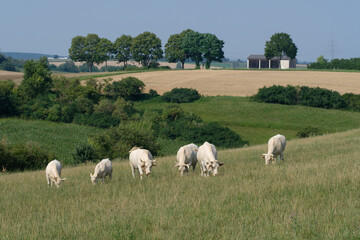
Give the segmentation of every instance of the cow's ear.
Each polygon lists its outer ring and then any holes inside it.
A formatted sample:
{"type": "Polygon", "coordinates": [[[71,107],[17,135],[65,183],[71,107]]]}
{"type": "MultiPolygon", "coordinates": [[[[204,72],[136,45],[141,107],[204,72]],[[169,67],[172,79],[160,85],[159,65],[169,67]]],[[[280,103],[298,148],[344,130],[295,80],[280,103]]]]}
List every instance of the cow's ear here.
{"type": "Polygon", "coordinates": [[[262,154],[262,158],[265,159],[265,154],[262,154]]]}
{"type": "Polygon", "coordinates": [[[223,166],[225,164],[223,163],[218,161],[219,166],[223,166]]]}

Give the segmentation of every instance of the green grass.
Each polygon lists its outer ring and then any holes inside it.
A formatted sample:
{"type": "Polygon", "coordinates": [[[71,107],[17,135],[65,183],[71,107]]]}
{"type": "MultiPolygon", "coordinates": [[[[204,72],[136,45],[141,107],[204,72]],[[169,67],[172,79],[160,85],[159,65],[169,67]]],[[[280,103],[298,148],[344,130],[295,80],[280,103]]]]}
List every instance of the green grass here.
{"type": "Polygon", "coordinates": [[[31,141],[39,143],[41,147],[55,154],[57,158],[66,164],[72,163],[72,155],[75,151],[76,147],[81,144],[86,143],[89,135],[97,133],[104,130],[97,128],[72,124],[59,123],[37,120],[24,120],[12,118],[4,118],[0,120],[0,139],[5,138],[9,144],[24,143],[31,141]]]}
{"type": "Polygon", "coordinates": [[[360,239],[360,163],[360,129],[351,131],[312,138],[288,141],[285,153],[285,163],[266,166],[260,155],[266,151],[266,145],[223,151],[219,151],[219,160],[225,163],[217,177],[201,178],[198,165],[194,171],[181,178],[174,166],[175,156],[158,158],[158,166],[154,168],[151,176],[142,180],[132,178],[129,163],[114,161],[113,181],[93,186],[90,181],[89,173],[93,171],[95,164],[64,168],[61,176],[68,178],[59,189],[46,187],[45,171],[38,171],[8,174],[0,174],[0,195],[0,225],[1,239],[360,239]]]}
{"type": "MultiPolygon", "coordinates": [[[[270,137],[279,133],[285,135],[288,139],[292,139],[296,138],[296,133],[307,126],[311,126],[319,128],[322,133],[328,133],[339,132],[360,127],[360,113],[358,112],[335,110],[329,110],[325,109],[300,106],[291,106],[276,104],[259,103],[250,101],[248,97],[236,97],[219,96],[215,97],[203,97],[199,100],[192,103],[180,104],[185,111],[196,113],[205,121],[217,121],[222,125],[228,127],[239,134],[252,145],[266,143],[270,137]]],[[[149,100],[135,103],[137,108],[144,109],[162,109],[171,104],[160,100],[159,98],[149,100]]]]}

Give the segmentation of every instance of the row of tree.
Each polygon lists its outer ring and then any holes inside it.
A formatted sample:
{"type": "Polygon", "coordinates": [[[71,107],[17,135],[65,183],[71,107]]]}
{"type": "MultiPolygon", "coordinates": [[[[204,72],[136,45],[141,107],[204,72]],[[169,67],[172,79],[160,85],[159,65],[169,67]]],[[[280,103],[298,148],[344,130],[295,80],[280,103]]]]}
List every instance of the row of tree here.
{"type": "MultiPolygon", "coordinates": [[[[105,67],[109,59],[114,58],[126,68],[128,61],[133,60],[147,68],[153,63],[162,58],[164,54],[162,47],[161,40],[153,33],[145,32],[135,37],[123,34],[113,42],[105,38],[101,38],[96,34],[88,34],[86,37],[82,36],[73,37],[69,53],[70,58],[74,61],[86,62],[90,72],[94,64],[105,63],[105,67]]],[[[200,68],[200,63],[205,59],[205,67],[210,68],[211,62],[216,61],[221,62],[224,57],[223,47],[225,42],[218,39],[214,34],[206,33],[201,33],[188,29],[179,34],[175,34],[170,36],[165,46],[165,57],[168,62],[180,62],[183,69],[185,61],[190,59],[195,62],[196,68],[200,68]]]]}
{"type": "Polygon", "coordinates": [[[307,69],[335,69],[354,70],[360,70],[360,58],[342,59],[333,59],[330,61],[326,59],[322,56],[321,56],[317,58],[317,62],[309,64],[307,67],[309,68],[307,69]]]}

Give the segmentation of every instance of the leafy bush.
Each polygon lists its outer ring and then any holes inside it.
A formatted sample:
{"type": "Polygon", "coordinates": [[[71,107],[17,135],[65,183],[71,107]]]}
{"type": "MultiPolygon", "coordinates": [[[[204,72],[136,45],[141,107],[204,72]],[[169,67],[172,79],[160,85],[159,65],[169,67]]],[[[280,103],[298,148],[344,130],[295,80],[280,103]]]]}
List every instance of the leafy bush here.
{"type": "Polygon", "coordinates": [[[156,90],[152,89],[150,89],[149,92],[150,97],[153,97],[151,98],[159,96],[158,92],[156,90]]]}
{"type": "Polygon", "coordinates": [[[117,127],[113,127],[106,131],[90,138],[89,141],[90,145],[96,150],[97,154],[103,158],[114,158],[121,157],[123,158],[128,157],[130,149],[135,146],[142,146],[150,151],[155,156],[160,148],[156,141],[155,135],[152,128],[152,123],[148,121],[144,120],[145,121],[130,122],[126,122],[121,124],[117,127]]]}
{"type": "Polygon", "coordinates": [[[58,66],[56,70],[58,71],[65,72],[77,73],[79,72],[79,68],[77,67],[73,61],[68,61],[58,66]]]}
{"type": "Polygon", "coordinates": [[[322,134],[319,129],[315,127],[307,126],[307,127],[299,131],[296,135],[296,136],[300,138],[304,138],[314,136],[320,135],[322,134]]]}
{"type": "Polygon", "coordinates": [[[320,88],[319,87],[315,88],[305,87],[307,86],[301,86],[299,92],[299,100],[298,104],[306,106],[324,108],[331,109],[329,108],[339,109],[347,107],[341,96],[338,92],[320,88]]]}
{"type": "Polygon", "coordinates": [[[30,99],[36,98],[39,94],[48,94],[53,86],[53,84],[51,76],[51,72],[48,66],[47,59],[46,57],[42,57],[37,61],[30,60],[25,62],[24,67],[24,78],[17,90],[18,95],[26,102],[30,99]]]}
{"type": "Polygon", "coordinates": [[[0,143],[0,166],[8,171],[15,171],[32,170],[44,168],[48,162],[55,158],[53,154],[50,153],[41,147],[36,143],[29,142],[24,144],[19,144],[11,145],[7,144],[4,138],[0,143]]]}
{"type": "Polygon", "coordinates": [[[74,164],[83,163],[89,161],[95,161],[99,158],[98,157],[94,149],[88,144],[84,144],[77,147],[76,148],[76,152],[73,154],[74,164]]]}
{"type": "Polygon", "coordinates": [[[348,108],[356,111],[360,111],[360,96],[359,94],[347,93],[342,96],[342,97],[344,101],[348,108]]]}
{"type": "Polygon", "coordinates": [[[94,113],[90,115],[86,114],[76,114],[74,117],[73,122],[77,124],[83,125],[87,125],[102,128],[109,128],[109,127],[118,125],[120,123],[120,119],[117,118],[107,114],[101,113],[94,113]]]}
{"type": "Polygon", "coordinates": [[[191,128],[185,131],[181,138],[181,139],[195,142],[201,144],[207,141],[217,146],[221,147],[232,148],[237,147],[241,147],[248,143],[243,140],[240,136],[228,128],[220,126],[220,124],[216,122],[209,122],[211,123],[206,123],[196,127],[191,128]]]}
{"type": "Polygon", "coordinates": [[[182,88],[174,88],[169,92],[165,92],[162,97],[163,100],[167,102],[180,103],[187,103],[192,102],[200,98],[200,95],[196,89],[182,88]]]}
{"type": "MultiPolygon", "coordinates": [[[[89,72],[89,68],[87,64],[85,63],[83,64],[78,67],[80,72],[89,72]]],[[[91,71],[94,72],[99,72],[99,68],[95,66],[92,66],[91,71]]]]}
{"type": "Polygon", "coordinates": [[[12,80],[8,80],[6,81],[0,81],[0,116],[7,116],[16,115],[17,111],[16,109],[17,103],[17,99],[15,94],[13,94],[13,90],[15,86],[15,84],[12,80]]]}
{"type": "Polygon", "coordinates": [[[258,90],[258,93],[254,96],[253,97],[254,100],[259,102],[274,103],[290,105],[295,105],[297,102],[297,90],[295,87],[288,85],[287,87],[272,85],[274,86],[268,87],[264,87],[258,90]]]}
{"type": "Polygon", "coordinates": [[[110,83],[112,84],[107,84],[104,89],[104,92],[110,97],[114,99],[118,99],[120,97],[125,99],[126,100],[136,100],[140,98],[145,86],[145,84],[140,80],[134,77],[125,77],[127,78],[123,78],[121,81],[110,83]]]}
{"type": "Polygon", "coordinates": [[[325,89],[317,87],[318,88],[311,88],[306,86],[298,87],[291,86],[289,85],[285,87],[274,85],[270,87],[264,87],[260,89],[257,94],[252,97],[252,99],[259,102],[274,103],[284,104],[291,105],[297,105],[295,104],[306,106],[324,108],[342,109],[347,107],[346,103],[343,98],[338,92],[325,89]]]}

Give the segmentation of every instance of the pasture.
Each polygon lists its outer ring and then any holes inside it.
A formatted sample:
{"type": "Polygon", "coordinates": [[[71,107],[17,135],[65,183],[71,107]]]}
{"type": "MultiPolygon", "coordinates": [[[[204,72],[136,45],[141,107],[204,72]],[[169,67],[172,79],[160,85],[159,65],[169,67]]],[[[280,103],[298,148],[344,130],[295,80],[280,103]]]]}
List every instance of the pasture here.
{"type": "MultiPolygon", "coordinates": [[[[208,122],[213,121],[219,122],[222,126],[228,127],[232,130],[241,135],[243,139],[249,141],[250,145],[262,144],[267,142],[270,137],[279,133],[283,134],[289,139],[297,138],[296,136],[297,132],[308,126],[316,127],[323,133],[330,133],[344,131],[360,127],[360,113],[356,112],[340,110],[329,110],[325,109],[300,106],[291,106],[276,104],[270,104],[253,102],[249,98],[243,97],[215,96],[217,97],[204,97],[194,102],[179,104],[186,112],[191,112],[199,115],[203,120],[208,122]]],[[[162,102],[159,98],[137,102],[134,105],[140,109],[163,109],[173,103],[162,102]]]]}
{"type": "Polygon", "coordinates": [[[200,178],[199,167],[182,178],[174,167],[175,156],[158,158],[158,166],[154,168],[151,176],[142,180],[132,178],[129,163],[113,161],[113,181],[93,186],[90,181],[89,173],[94,171],[95,164],[64,168],[61,176],[68,178],[59,189],[47,187],[44,170],[30,172],[7,174],[0,174],[0,191],[7,194],[0,194],[0,230],[2,239],[200,239],[360,239],[360,204],[360,166],[359,161],[360,129],[305,139],[289,140],[285,152],[285,163],[266,166],[260,155],[266,151],[267,145],[262,145],[219,152],[219,160],[225,163],[217,177],[200,178]]]}
{"type": "Polygon", "coordinates": [[[75,151],[76,147],[87,142],[87,138],[92,134],[98,133],[103,130],[92,127],[73,124],[60,123],[38,120],[26,120],[11,118],[0,119],[0,139],[4,138],[8,143],[12,144],[25,143],[29,141],[32,142],[36,142],[42,147],[55,154],[60,161],[65,164],[69,164],[73,162],[72,155],[75,151]]]}

